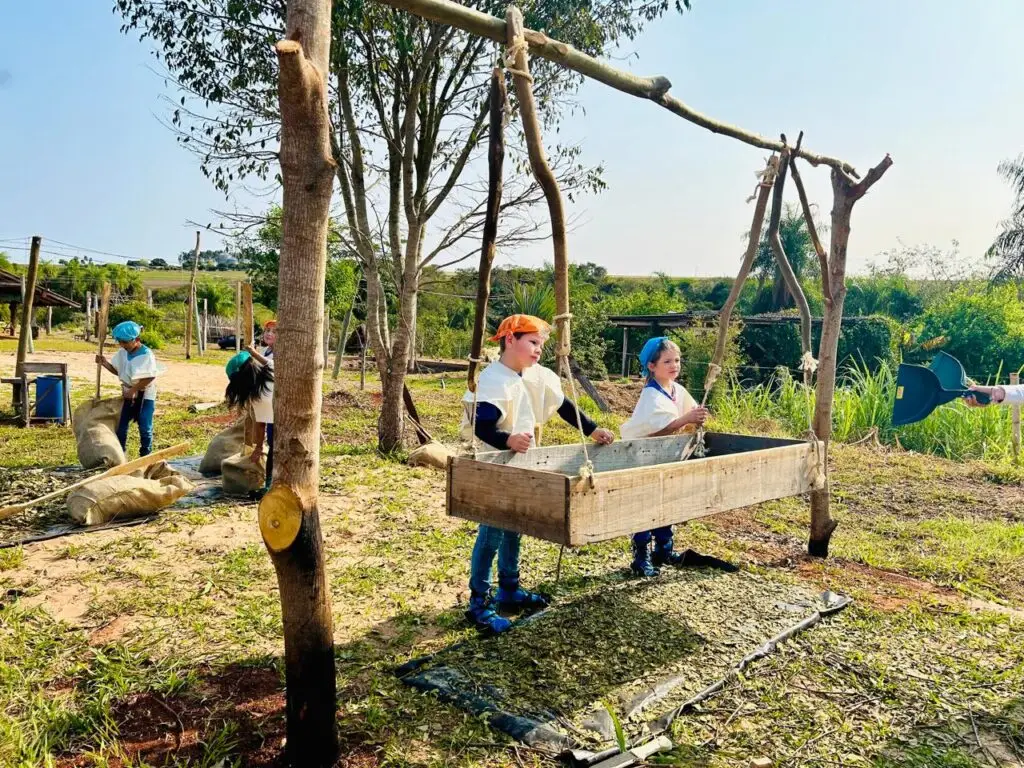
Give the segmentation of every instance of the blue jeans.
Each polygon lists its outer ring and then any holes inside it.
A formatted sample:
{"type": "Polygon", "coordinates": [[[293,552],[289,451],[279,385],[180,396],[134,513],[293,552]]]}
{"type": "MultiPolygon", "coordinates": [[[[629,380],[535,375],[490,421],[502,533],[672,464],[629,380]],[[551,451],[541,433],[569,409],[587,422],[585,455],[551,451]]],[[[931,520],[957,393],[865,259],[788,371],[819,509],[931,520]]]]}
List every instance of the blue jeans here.
{"type": "Polygon", "coordinates": [[[499,583],[518,583],[521,535],[516,533],[485,525],[480,525],[471,560],[470,587],[472,594],[485,595],[489,593],[491,587],[490,576],[495,556],[497,553],[499,583]]]}
{"type": "Polygon", "coordinates": [[[274,445],[274,424],[266,424],[266,435],[265,439],[268,446],[268,453],[266,463],[265,488],[269,488],[271,484],[273,475],[274,445]]]}
{"type": "Polygon", "coordinates": [[[673,541],[673,531],[672,526],[665,526],[653,530],[634,534],[632,538],[634,543],[638,546],[645,547],[650,544],[652,537],[654,538],[656,549],[671,549],[673,541]]]}
{"type": "Polygon", "coordinates": [[[145,400],[141,394],[132,401],[124,401],[116,434],[122,448],[126,450],[129,426],[134,420],[138,425],[140,440],[140,456],[146,456],[152,452],[153,430],[153,422],[155,410],[155,400],[145,400]]]}

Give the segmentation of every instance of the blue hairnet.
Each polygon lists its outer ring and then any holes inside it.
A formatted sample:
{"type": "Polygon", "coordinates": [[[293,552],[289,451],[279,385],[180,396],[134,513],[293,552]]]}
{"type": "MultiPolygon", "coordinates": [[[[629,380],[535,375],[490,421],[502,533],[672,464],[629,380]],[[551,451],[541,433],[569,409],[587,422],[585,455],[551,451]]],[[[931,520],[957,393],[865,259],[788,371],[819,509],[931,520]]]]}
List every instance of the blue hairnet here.
{"type": "Polygon", "coordinates": [[[242,351],[235,354],[228,362],[226,366],[226,372],[229,378],[235,375],[251,358],[250,352],[242,351]]]}
{"type": "Polygon", "coordinates": [[[130,321],[124,321],[115,326],[112,331],[112,335],[115,340],[119,342],[129,342],[139,338],[142,330],[141,326],[134,322],[130,321]]]}
{"type": "Polygon", "coordinates": [[[646,376],[650,375],[648,364],[654,361],[655,356],[664,342],[670,341],[669,337],[661,336],[650,338],[644,345],[638,356],[642,375],[646,376]]]}

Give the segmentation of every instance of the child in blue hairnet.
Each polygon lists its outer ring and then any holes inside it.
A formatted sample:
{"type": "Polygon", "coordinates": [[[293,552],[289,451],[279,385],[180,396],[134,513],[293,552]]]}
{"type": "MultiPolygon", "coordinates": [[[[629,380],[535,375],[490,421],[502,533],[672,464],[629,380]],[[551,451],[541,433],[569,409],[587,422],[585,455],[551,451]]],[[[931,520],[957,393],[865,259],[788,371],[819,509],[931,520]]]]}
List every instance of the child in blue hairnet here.
{"type": "Polygon", "coordinates": [[[154,414],[157,391],[155,380],[160,373],[154,354],[140,339],[142,327],[131,321],[124,321],[113,328],[112,335],[120,347],[109,361],[102,355],[97,355],[96,362],[119,378],[122,386],[123,405],[116,433],[122,449],[126,448],[129,426],[133,421],[137,423],[140,437],[140,456],[145,456],[152,452],[154,414]]]}
{"type": "MultiPolygon", "coordinates": [[[[686,389],[676,381],[681,368],[681,355],[679,347],[666,336],[650,338],[643,347],[639,357],[641,368],[646,377],[646,382],[631,417],[620,427],[622,437],[627,440],[671,435],[691,425],[696,426],[703,425],[709,414],[708,409],[699,405],[686,389]]],[[[632,541],[633,560],[630,568],[635,575],[647,578],[658,576],[660,566],[712,566],[731,571],[738,570],[735,566],[713,557],[700,554],[688,549],[682,553],[674,551],[673,526],[665,526],[654,530],[634,534],[632,541]]]]}

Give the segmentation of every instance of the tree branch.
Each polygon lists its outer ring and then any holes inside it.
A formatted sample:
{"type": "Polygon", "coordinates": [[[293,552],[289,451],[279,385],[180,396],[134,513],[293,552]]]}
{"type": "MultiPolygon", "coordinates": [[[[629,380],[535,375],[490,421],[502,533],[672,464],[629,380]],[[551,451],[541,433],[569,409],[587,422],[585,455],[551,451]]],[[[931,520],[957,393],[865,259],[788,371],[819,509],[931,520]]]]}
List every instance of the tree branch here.
{"type": "MultiPolygon", "coordinates": [[[[830,283],[828,263],[828,256],[820,239],[813,217],[805,188],[796,163],[796,157],[792,157],[790,164],[793,181],[796,187],[804,217],[813,246],[818,258],[820,267],[824,302],[827,306],[831,305],[833,298],[830,283]]],[[[797,147],[799,147],[803,136],[803,132],[798,136],[797,147]]]]}
{"type": "MultiPolygon", "coordinates": [[[[556,63],[625,93],[653,101],[674,114],[712,132],[728,136],[753,146],[774,151],[782,151],[783,144],[708,117],[668,94],[672,84],[665,76],[639,77],[600,61],[567,44],[549,38],[540,31],[523,30],[532,54],[556,63]]],[[[503,20],[448,0],[376,0],[382,3],[434,21],[454,26],[469,32],[499,42],[506,42],[506,26],[503,20]]],[[[856,174],[854,167],[839,159],[801,150],[800,156],[815,166],[823,164],[839,169],[849,174],[856,174]]]]}

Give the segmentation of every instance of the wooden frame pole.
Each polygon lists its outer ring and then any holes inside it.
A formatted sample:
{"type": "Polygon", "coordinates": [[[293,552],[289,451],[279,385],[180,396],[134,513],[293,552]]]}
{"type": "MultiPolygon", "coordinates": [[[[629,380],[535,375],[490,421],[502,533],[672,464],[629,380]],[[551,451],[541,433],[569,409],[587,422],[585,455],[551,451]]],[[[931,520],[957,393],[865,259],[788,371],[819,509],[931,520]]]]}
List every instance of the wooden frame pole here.
{"type": "Polygon", "coordinates": [[[489,100],[488,192],[479,265],[476,302],[469,364],[467,376],[469,390],[475,391],[476,379],[486,326],[487,307],[490,293],[491,270],[495,256],[498,221],[503,190],[503,165],[505,153],[504,135],[506,120],[507,91],[503,71],[499,68],[494,68],[491,75],[489,100]]]}

